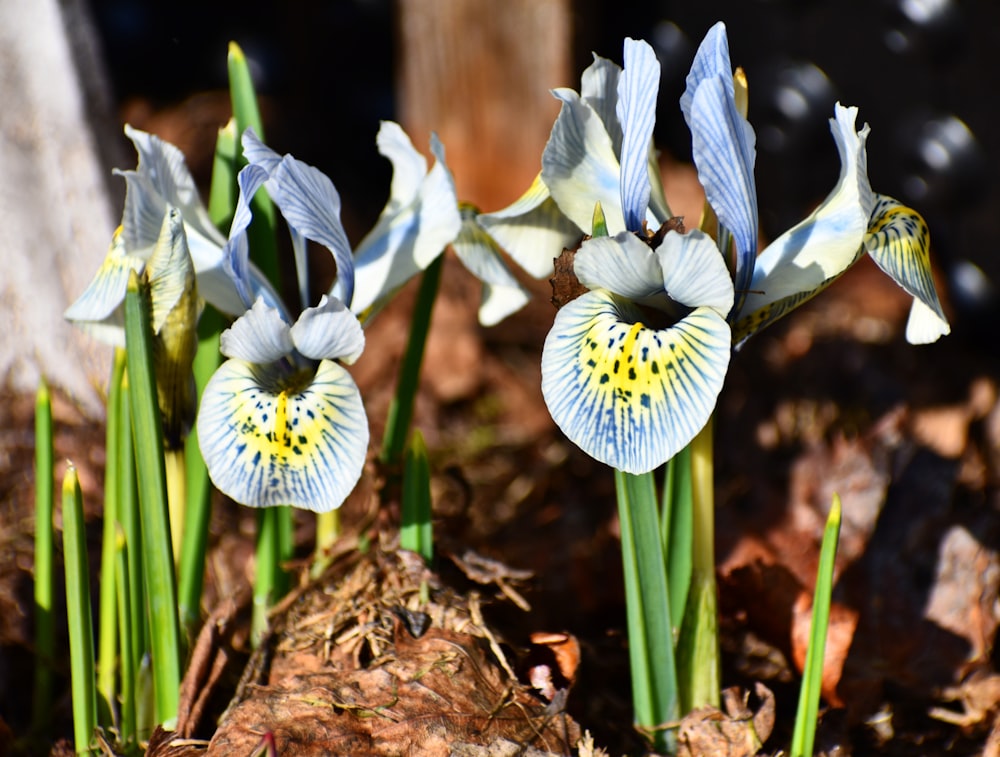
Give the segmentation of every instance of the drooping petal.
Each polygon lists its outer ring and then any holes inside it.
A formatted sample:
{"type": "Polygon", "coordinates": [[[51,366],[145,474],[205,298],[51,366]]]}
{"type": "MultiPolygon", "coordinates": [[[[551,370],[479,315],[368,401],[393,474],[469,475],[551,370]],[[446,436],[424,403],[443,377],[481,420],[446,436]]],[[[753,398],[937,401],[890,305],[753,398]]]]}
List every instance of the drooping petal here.
{"type": "Polygon", "coordinates": [[[713,309],[724,318],[730,313],[734,300],[734,288],[726,265],[716,245],[708,235],[697,229],[685,234],[669,231],[656,252],[662,271],[663,286],[672,299],[688,307],[706,306],[713,309]]]}
{"type": "Polygon", "coordinates": [[[692,97],[689,121],[692,133],[692,150],[700,181],[706,192],[706,198],[722,225],[732,234],[736,247],[735,285],[739,301],[745,296],[752,278],[757,251],[758,225],[758,205],[754,178],[755,136],[752,127],[739,112],[733,96],[732,71],[702,81],[692,97]]]}
{"type": "Polygon", "coordinates": [[[561,212],[539,175],[525,193],[508,207],[491,213],[479,214],[477,221],[523,270],[535,278],[544,278],[553,274],[553,261],[564,249],[573,248],[578,244],[583,234],[579,227],[561,212]]]}
{"type": "Polygon", "coordinates": [[[624,46],[624,70],[618,85],[619,91],[617,113],[623,132],[623,137],[620,160],[620,200],[627,230],[639,231],[646,217],[650,197],[649,154],[655,120],[660,70],[660,65],[652,49],[647,43],[626,38],[624,46]]]}
{"type": "Polygon", "coordinates": [[[451,246],[465,267],[483,283],[483,293],[478,315],[482,326],[493,326],[521,308],[530,300],[530,295],[520,284],[504,263],[497,245],[490,235],[477,223],[475,209],[463,205],[462,212],[463,220],[461,230],[451,246]]]}
{"type": "Polygon", "coordinates": [[[715,406],[730,359],[730,330],[724,318],[711,308],[697,308],[671,328],[656,330],[642,325],[639,311],[628,302],[600,289],[584,294],[560,309],[542,351],[542,391],[550,413],[565,435],[591,456],[619,470],[637,474],[655,469],[687,444],[706,423],[715,406]]]}
{"type": "Polygon", "coordinates": [[[305,309],[291,329],[290,336],[297,350],[306,357],[314,360],[327,359],[338,359],[347,364],[354,363],[364,350],[365,337],[357,317],[337,298],[323,295],[318,306],[305,309]]]}
{"type": "Polygon", "coordinates": [[[412,171],[416,163],[416,152],[398,125],[387,122],[382,126],[386,133],[380,144],[380,150],[393,161],[394,169],[402,172],[400,184],[393,189],[393,194],[374,227],[358,246],[355,256],[357,287],[350,307],[354,313],[370,314],[379,308],[393,292],[430,264],[460,232],[461,220],[453,180],[445,162],[443,147],[436,136],[432,135],[431,149],[436,158],[435,165],[422,179],[413,198],[404,205],[400,204],[405,194],[412,191],[412,171]]]}
{"type": "Polygon", "coordinates": [[[574,257],[574,271],[581,284],[590,289],[606,289],[622,297],[635,300],[643,299],[664,291],[664,282],[657,256],[649,246],[630,232],[621,232],[612,237],[599,237],[585,240],[574,257]]]}
{"type": "Polygon", "coordinates": [[[937,295],[930,263],[928,227],[921,216],[892,198],[878,195],[865,240],[865,247],[876,264],[914,298],[906,332],[907,341],[914,344],[931,343],[951,331],[937,295]]]}
{"type": "Polygon", "coordinates": [[[334,361],[323,360],[311,382],[300,376],[301,386],[282,383],[285,377],[275,369],[230,359],[215,372],[205,389],[197,424],[200,447],[213,483],[225,494],[241,504],[257,507],[290,505],[322,513],[339,507],[358,481],[365,461],[369,437],[367,421],[359,391],[347,371],[334,361]]]}
{"type": "Polygon", "coordinates": [[[294,348],[290,327],[282,317],[279,311],[266,303],[262,297],[257,299],[252,308],[239,318],[226,330],[220,335],[220,351],[223,355],[251,363],[271,363],[291,354],[294,348]]]}
{"type": "Polygon", "coordinates": [[[553,93],[563,104],[543,153],[541,178],[562,212],[584,232],[589,232],[595,203],[600,202],[606,214],[609,231],[614,234],[627,229],[621,207],[619,163],[610,138],[598,114],[573,91],[568,89],[556,89],[553,93]]]}
{"type": "Polygon", "coordinates": [[[116,231],[106,256],[92,281],[76,301],[65,312],[63,316],[100,341],[119,347],[125,347],[123,303],[130,271],[142,272],[145,263],[139,258],[129,255],[126,250],[120,226],[116,231]]]}
{"type": "Polygon", "coordinates": [[[281,162],[282,156],[262,142],[252,127],[248,127],[241,139],[244,156],[249,164],[260,166],[269,177],[281,162]],[[250,138],[243,138],[248,134],[250,138]]]}
{"type": "Polygon", "coordinates": [[[734,332],[739,343],[812,297],[845,272],[864,252],[864,241],[875,200],[868,180],[865,144],[869,130],[867,125],[856,132],[857,108],[846,108],[837,103],[831,128],[841,159],[840,177],[832,192],[810,216],[783,234],[763,251],[757,260],[749,292],[739,311],[734,332]]]}

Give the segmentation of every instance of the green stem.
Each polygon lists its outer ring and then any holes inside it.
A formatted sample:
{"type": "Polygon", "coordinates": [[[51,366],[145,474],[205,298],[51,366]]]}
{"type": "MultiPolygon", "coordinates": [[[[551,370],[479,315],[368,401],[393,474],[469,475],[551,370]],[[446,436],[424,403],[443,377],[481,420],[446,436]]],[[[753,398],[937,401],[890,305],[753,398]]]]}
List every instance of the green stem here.
{"type": "Polygon", "coordinates": [[[96,726],[96,690],[94,672],[94,651],[88,562],[82,497],[75,468],[70,466],[64,479],[62,501],[63,543],[70,654],[72,698],[75,748],[77,754],[89,754],[96,726]]]}
{"type": "Polygon", "coordinates": [[[130,623],[132,658],[128,663],[123,662],[123,670],[128,667],[137,672],[141,659],[147,649],[147,636],[145,618],[145,584],[141,545],[141,528],[131,421],[130,392],[127,373],[121,384],[121,402],[119,442],[120,448],[119,460],[120,494],[119,520],[123,530],[127,547],[126,557],[128,577],[130,623]]]}
{"type": "Polygon", "coordinates": [[[53,430],[51,404],[48,387],[43,378],[39,384],[36,400],[35,433],[35,542],[34,568],[35,670],[32,716],[32,733],[39,735],[46,734],[50,728],[53,693],[53,664],[55,652],[55,631],[53,613],[54,581],[54,536],[53,521],[54,499],[53,430]]]}
{"type": "Polygon", "coordinates": [[[128,572],[128,547],[124,531],[119,524],[116,530],[114,584],[118,597],[117,603],[121,660],[121,700],[120,741],[124,745],[126,754],[134,754],[137,750],[137,730],[135,689],[136,675],[136,664],[133,646],[132,611],[130,604],[130,584],[128,572]]]}
{"type": "Polygon", "coordinates": [[[334,544],[340,536],[341,526],[340,509],[335,509],[327,512],[318,513],[316,517],[316,544],[314,558],[310,571],[311,577],[315,578],[322,574],[330,562],[330,551],[334,544]]]}
{"type": "Polygon", "coordinates": [[[185,461],[185,451],[183,447],[179,449],[165,449],[164,454],[164,463],[170,530],[171,550],[175,566],[179,566],[181,557],[186,517],[187,487],[187,469],[185,461]]]}
{"type": "Polygon", "coordinates": [[[415,430],[406,449],[402,492],[401,515],[400,546],[421,555],[429,565],[433,559],[432,510],[429,465],[426,446],[419,430],[415,430]]]}
{"type": "Polygon", "coordinates": [[[674,734],[667,728],[678,719],[677,684],[666,572],[658,519],[658,505],[652,473],[636,476],[615,470],[615,477],[621,535],[633,701],[637,725],[652,736],[654,747],[659,751],[670,750],[674,743],[674,734]]]}
{"type": "Polygon", "coordinates": [[[390,405],[380,458],[385,465],[394,466],[398,464],[403,453],[412,419],[414,403],[419,383],[419,378],[433,307],[440,284],[444,255],[435,259],[423,273],[412,316],[409,338],[403,357],[397,384],[396,394],[390,405]]]}
{"type": "Polygon", "coordinates": [[[148,293],[141,285],[134,271],[129,280],[126,297],[126,337],[131,406],[138,478],[145,581],[150,623],[153,671],[157,719],[169,730],[176,722],[180,680],[180,643],[174,563],[172,557],[162,430],[154,377],[152,335],[150,326],[148,293]]]}
{"type": "Polygon", "coordinates": [[[251,622],[251,643],[256,647],[267,632],[268,626],[267,612],[275,600],[275,577],[278,569],[279,513],[277,507],[267,507],[258,511],[258,527],[252,615],[251,622]]]}

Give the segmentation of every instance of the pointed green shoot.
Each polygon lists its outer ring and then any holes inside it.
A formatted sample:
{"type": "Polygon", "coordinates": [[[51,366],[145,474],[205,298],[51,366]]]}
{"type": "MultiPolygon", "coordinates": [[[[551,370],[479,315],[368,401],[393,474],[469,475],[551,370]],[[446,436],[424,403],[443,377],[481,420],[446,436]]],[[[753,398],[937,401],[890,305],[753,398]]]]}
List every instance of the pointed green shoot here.
{"type": "Polygon", "coordinates": [[[71,681],[75,749],[77,754],[89,754],[97,722],[94,650],[88,560],[82,498],[77,473],[72,465],[68,468],[63,482],[62,501],[63,541],[67,611],[69,630],[71,681]]]}
{"type": "Polygon", "coordinates": [[[116,524],[114,552],[114,586],[117,593],[118,636],[120,640],[121,694],[121,708],[119,724],[119,737],[127,756],[138,752],[135,690],[136,674],[136,659],[132,644],[133,634],[131,626],[132,618],[130,603],[130,580],[128,572],[128,548],[124,531],[120,524],[116,524]]]}
{"type": "Polygon", "coordinates": [[[426,563],[430,564],[433,558],[432,510],[429,466],[427,450],[423,437],[419,430],[414,430],[410,442],[405,451],[402,497],[402,519],[400,535],[400,547],[421,554],[426,563]]]}
{"type": "Polygon", "coordinates": [[[592,237],[607,237],[609,234],[605,214],[599,201],[595,206],[592,222],[592,237]]]}
{"type": "Polygon", "coordinates": [[[808,757],[812,755],[816,729],[830,611],[834,569],[841,522],[842,508],[839,496],[834,493],[832,504],[825,528],[822,543],[816,584],[814,592],[812,621],[791,748],[791,757],[808,757]]]}
{"type": "Polygon", "coordinates": [[[126,553],[129,596],[128,607],[130,615],[129,629],[131,634],[130,646],[132,650],[132,660],[122,662],[122,670],[130,667],[137,672],[142,657],[148,649],[145,609],[145,587],[141,545],[141,529],[131,419],[130,394],[127,372],[121,384],[119,424],[119,489],[120,497],[119,520],[125,535],[126,544],[137,545],[126,553]]]}
{"type": "Polygon", "coordinates": [[[140,284],[138,276],[131,272],[126,295],[126,343],[130,401],[138,478],[144,572],[151,633],[152,657],[157,719],[169,729],[176,723],[180,678],[180,641],[177,611],[177,596],[170,533],[160,411],[158,407],[153,365],[153,348],[148,290],[140,284]]]}
{"type": "Polygon", "coordinates": [[[32,718],[32,732],[41,736],[49,731],[53,693],[53,663],[56,644],[53,611],[54,577],[54,538],[53,519],[54,501],[53,428],[50,392],[43,378],[37,389],[35,423],[35,539],[34,572],[35,665],[32,718]]]}
{"type": "Polygon", "coordinates": [[[678,719],[678,697],[666,572],[658,519],[658,504],[652,472],[637,476],[616,470],[615,475],[621,535],[626,597],[627,624],[634,710],[637,725],[650,735],[656,751],[669,751],[675,742],[674,734],[668,727],[678,719]]]}
{"type": "Polygon", "coordinates": [[[444,255],[435,259],[423,273],[412,316],[409,338],[402,361],[395,395],[390,405],[380,458],[383,463],[391,467],[398,465],[404,450],[412,418],[414,403],[419,384],[419,378],[433,307],[440,284],[444,255]]]}
{"type": "Polygon", "coordinates": [[[228,233],[235,211],[238,198],[237,169],[238,161],[241,153],[235,117],[230,119],[223,128],[219,128],[213,159],[213,166],[208,205],[209,216],[214,225],[224,234],[228,233]]]}

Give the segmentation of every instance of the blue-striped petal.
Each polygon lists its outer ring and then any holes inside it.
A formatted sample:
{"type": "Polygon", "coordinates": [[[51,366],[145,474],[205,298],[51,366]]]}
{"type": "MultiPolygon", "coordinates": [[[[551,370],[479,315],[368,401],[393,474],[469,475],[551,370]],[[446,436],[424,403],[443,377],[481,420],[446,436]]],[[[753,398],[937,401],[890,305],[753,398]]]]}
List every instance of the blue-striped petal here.
{"type": "Polygon", "coordinates": [[[365,462],[369,437],[367,421],[358,389],[345,369],[333,361],[322,360],[314,376],[301,375],[290,378],[273,367],[265,367],[230,359],[215,372],[205,389],[197,422],[199,444],[211,479],[218,489],[240,504],[257,507],[288,505],[324,513],[340,506],[358,481],[365,462]]]}
{"type": "Polygon", "coordinates": [[[638,475],[656,468],[689,443],[709,419],[722,386],[731,353],[731,333],[725,319],[711,308],[698,307],[670,328],[658,330],[642,325],[640,311],[627,301],[601,289],[584,294],[560,309],[545,343],[542,358],[542,391],[551,415],[569,439],[594,458],[620,470],[638,475]]]}
{"type": "Polygon", "coordinates": [[[725,263],[716,245],[708,235],[698,230],[694,230],[684,235],[673,231],[668,232],[656,253],[661,268],[663,287],[672,299],[688,307],[702,306],[711,308],[724,318],[730,313],[734,300],[734,287],[725,263]]]}
{"type": "Polygon", "coordinates": [[[245,309],[251,307],[255,299],[253,290],[249,254],[249,246],[246,232],[252,220],[250,204],[257,191],[266,181],[269,175],[263,167],[253,164],[249,164],[241,169],[237,177],[239,193],[227,243],[224,248],[223,255],[225,263],[225,269],[237,288],[245,309]]]}
{"type": "Polygon", "coordinates": [[[919,214],[890,197],[878,195],[865,240],[865,247],[876,264],[914,298],[906,331],[906,339],[913,344],[931,343],[951,331],[937,295],[931,267],[929,246],[930,242],[927,225],[919,214]]]}
{"type": "Polygon", "coordinates": [[[477,221],[524,271],[536,278],[544,278],[553,275],[553,260],[559,256],[563,250],[577,247],[583,234],[579,227],[562,213],[539,175],[525,193],[512,204],[498,211],[478,215],[477,221]]]}
{"type": "Polygon", "coordinates": [[[553,94],[563,103],[543,154],[541,177],[562,213],[572,220],[582,232],[589,233],[595,204],[600,202],[605,212],[610,233],[614,234],[627,229],[621,207],[620,180],[620,167],[611,140],[598,114],[573,91],[568,89],[556,89],[553,94]]]}
{"type": "Polygon", "coordinates": [[[478,314],[480,323],[484,326],[493,326],[521,308],[530,300],[530,296],[510,271],[501,256],[496,242],[477,222],[475,209],[465,205],[462,209],[463,220],[461,229],[452,246],[457,256],[466,268],[483,283],[483,292],[478,314]]]}
{"type": "Polygon", "coordinates": [[[680,106],[690,129],[691,125],[691,116],[694,94],[704,81],[720,77],[724,79],[732,76],[733,71],[729,51],[726,27],[723,22],[717,22],[708,31],[699,46],[686,79],[686,88],[680,100],[680,106]]]}
{"type": "Polygon", "coordinates": [[[732,234],[736,247],[736,268],[734,278],[738,303],[746,295],[753,273],[757,249],[758,227],[758,205],[754,178],[755,136],[752,127],[738,111],[733,94],[732,71],[701,81],[691,100],[689,124],[691,128],[693,158],[708,201],[722,225],[732,234]]]}
{"type": "Polygon", "coordinates": [[[648,245],[630,232],[621,232],[612,237],[596,237],[584,241],[574,257],[574,273],[581,283],[589,289],[606,289],[620,296],[633,300],[644,299],[664,292],[664,283],[658,257],[648,245]]]}
{"type": "Polygon", "coordinates": [[[318,306],[305,309],[291,329],[291,337],[297,350],[304,356],[313,360],[328,359],[338,359],[347,364],[353,364],[364,350],[365,337],[357,317],[337,298],[323,295],[318,306]]]}
{"type": "Polygon", "coordinates": [[[279,311],[266,303],[263,298],[258,298],[251,309],[238,319],[220,335],[220,352],[227,357],[234,358],[247,362],[264,364],[277,361],[292,353],[294,346],[291,335],[290,327],[279,311]]]}
{"type": "Polygon", "coordinates": [[[415,184],[413,173],[424,159],[415,150],[403,130],[396,123],[384,122],[380,131],[379,150],[393,162],[394,176],[399,172],[399,182],[394,181],[392,193],[375,226],[358,246],[355,255],[357,282],[354,297],[350,304],[352,311],[367,317],[380,308],[392,293],[435,260],[459,233],[461,221],[453,180],[445,162],[443,146],[433,134],[430,147],[436,159],[434,166],[415,184]]]}
{"type": "Polygon", "coordinates": [[[75,323],[83,330],[103,342],[120,347],[125,347],[123,303],[130,271],[142,272],[145,263],[139,258],[129,255],[125,247],[121,226],[115,233],[107,254],[94,278],[84,291],[64,313],[64,317],[75,323]]]}
{"type": "Polygon", "coordinates": [[[857,108],[846,108],[837,103],[831,129],[841,160],[840,176],[833,190],[808,218],[780,236],[761,253],[757,260],[749,292],[740,309],[734,329],[738,343],[812,297],[845,272],[864,252],[863,244],[874,204],[874,197],[868,180],[865,144],[869,130],[866,124],[859,132],[855,126],[857,108]]]}
{"type": "Polygon", "coordinates": [[[617,113],[624,132],[620,157],[620,199],[627,230],[639,231],[646,217],[650,197],[649,156],[655,119],[660,70],[660,65],[652,49],[647,43],[627,38],[624,44],[624,70],[619,82],[617,113]]]}

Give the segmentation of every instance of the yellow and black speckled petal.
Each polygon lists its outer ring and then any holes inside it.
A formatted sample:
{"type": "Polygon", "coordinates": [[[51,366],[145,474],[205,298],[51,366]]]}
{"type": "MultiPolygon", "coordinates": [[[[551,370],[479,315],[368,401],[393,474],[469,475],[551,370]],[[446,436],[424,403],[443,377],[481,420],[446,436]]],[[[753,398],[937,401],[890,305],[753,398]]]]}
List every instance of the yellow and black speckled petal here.
{"type": "Polygon", "coordinates": [[[907,327],[907,339],[912,343],[929,343],[950,332],[950,327],[944,314],[936,292],[931,268],[929,231],[925,221],[917,212],[886,196],[878,195],[865,239],[865,247],[878,266],[915,299],[907,327]]]}
{"type": "Polygon", "coordinates": [[[637,474],[655,469],[683,448],[707,422],[714,408],[727,370],[731,352],[731,331],[723,316],[709,307],[697,307],[675,325],[665,329],[649,328],[639,321],[641,312],[627,301],[604,290],[595,290],[578,297],[560,310],[545,343],[542,359],[542,390],[551,415],[567,437],[594,458],[620,470],[637,474]]]}
{"type": "Polygon", "coordinates": [[[206,386],[197,422],[199,442],[212,482],[225,494],[243,505],[261,507],[287,504],[321,513],[339,507],[358,481],[365,461],[369,438],[368,425],[360,394],[352,378],[343,367],[330,360],[322,360],[314,377],[300,376],[291,382],[274,367],[259,366],[233,359],[223,364],[206,386]]]}

